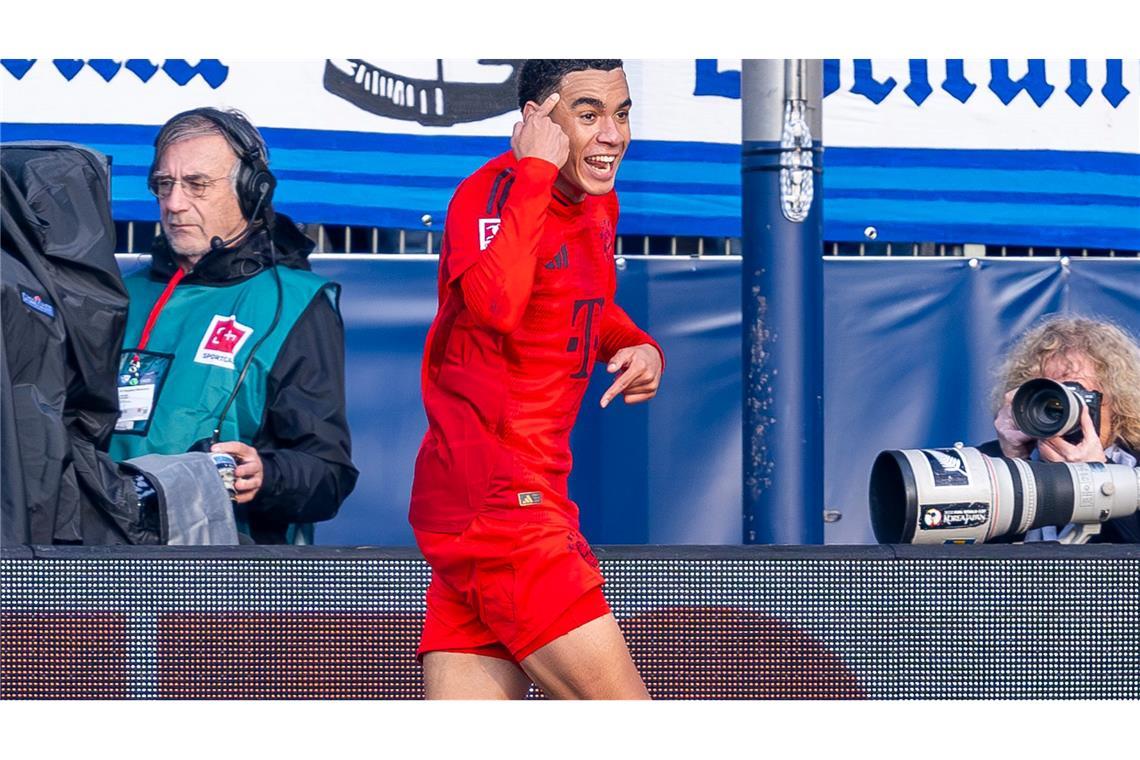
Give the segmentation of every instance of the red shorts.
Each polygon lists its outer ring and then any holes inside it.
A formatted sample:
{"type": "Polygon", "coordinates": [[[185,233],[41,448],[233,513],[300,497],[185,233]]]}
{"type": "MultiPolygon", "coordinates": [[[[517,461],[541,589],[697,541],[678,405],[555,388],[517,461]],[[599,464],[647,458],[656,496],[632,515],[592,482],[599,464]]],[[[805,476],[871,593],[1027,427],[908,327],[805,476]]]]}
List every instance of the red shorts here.
{"type": "Polygon", "coordinates": [[[600,590],[604,581],[593,552],[570,518],[552,510],[523,508],[480,512],[460,534],[414,531],[419,547],[433,570],[427,594],[427,612],[417,657],[432,651],[466,652],[512,660],[518,663],[541,647],[585,623],[611,612],[600,590]]]}

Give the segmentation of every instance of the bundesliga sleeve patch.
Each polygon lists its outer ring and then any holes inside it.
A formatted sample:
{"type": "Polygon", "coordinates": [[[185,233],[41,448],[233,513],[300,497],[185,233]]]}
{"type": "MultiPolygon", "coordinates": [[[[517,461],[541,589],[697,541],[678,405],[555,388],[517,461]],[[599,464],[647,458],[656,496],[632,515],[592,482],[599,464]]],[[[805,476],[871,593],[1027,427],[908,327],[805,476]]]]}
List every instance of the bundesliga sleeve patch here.
{"type": "Polygon", "coordinates": [[[194,359],[196,363],[212,365],[235,370],[235,357],[252,334],[254,329],[239,323],[233,315],[225,316],[215,314],[200,344],[194,359]]]}
{"type": "Polygon", "coordinates": [[[478,230],[480,245],[480,250],[485,250],[489,245],[499,230],[501,222],[501,218],[484,218],[478,220],[478,230]]]}

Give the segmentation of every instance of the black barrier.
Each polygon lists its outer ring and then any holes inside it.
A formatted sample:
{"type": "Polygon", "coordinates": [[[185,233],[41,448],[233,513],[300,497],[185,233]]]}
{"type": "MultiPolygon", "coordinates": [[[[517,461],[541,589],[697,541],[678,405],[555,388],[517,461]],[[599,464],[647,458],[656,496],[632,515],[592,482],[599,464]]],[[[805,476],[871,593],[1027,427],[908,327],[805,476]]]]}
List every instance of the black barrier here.
{"type": "MultiPolygon", "coordinates": [[[[1140,548],[1116,546],[1041,546],[885,547],[598,547],[608,597],[648,688],[656,698],[1139,698],[1140,694],[1140,548]]],[[[414,655],[430,571],[413,549],[297,547],[163,548],[20,547],[0,552],[0,698],[420,698],[423,689],[414,655]]]]}

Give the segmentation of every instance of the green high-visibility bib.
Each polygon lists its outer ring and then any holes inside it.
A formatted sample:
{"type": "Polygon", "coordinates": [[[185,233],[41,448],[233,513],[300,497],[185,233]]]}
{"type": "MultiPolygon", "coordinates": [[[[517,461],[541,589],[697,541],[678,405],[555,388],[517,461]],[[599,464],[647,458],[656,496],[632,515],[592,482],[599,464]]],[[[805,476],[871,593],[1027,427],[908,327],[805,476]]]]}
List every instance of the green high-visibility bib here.
{"type": "MultiPolygon", "coordinates": [[[[283,295],[279,321],[267,338],[279,298],[273,272],[268,269],[244,282],[222,286],[179,284],[160,311],[145,348],[149,355],[173,355],[164,363],[166,375],[158,385],[145,424],[120,422],[119,428],[112,437],[110,452],[113,459],[122,460],[150,453],[165,454],[183,453],[199,439],[209,438],[251,352],[258,347],[243,383],[223,422],[219,440],[252,443],[264,418],[268,377],[281,348],[298,318],[316,297],[328,297],[336,310],[340,287],[310,272],[278,267],[283,295]]],[[[130,380],[125,372],[151,312],[166,284],[148,279],[145,271],[125,278],[130,300],[120,387],[130,380]]]]}

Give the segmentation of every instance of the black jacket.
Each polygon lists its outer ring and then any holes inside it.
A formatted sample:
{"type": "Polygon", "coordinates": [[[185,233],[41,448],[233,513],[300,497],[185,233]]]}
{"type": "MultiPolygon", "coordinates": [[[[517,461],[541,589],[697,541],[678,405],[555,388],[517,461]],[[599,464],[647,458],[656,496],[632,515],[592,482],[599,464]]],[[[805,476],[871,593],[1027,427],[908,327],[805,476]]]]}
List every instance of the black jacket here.
{"type": "MultiPolygon", "coordinates": [[[[269,375],[266,410],[253,444],[264,463],[264,480],[256,498],[248,505],[247,518],[256,543],[284,543],[290,523],[308,523],[331,519],[354,487],[359,473],[351,461],[351,444],[345,409],[344,330],[340,314],[326,298],[316,298],[293,326],[269,375]]],[[[260,229],[235,247],[209,252],[181,282],[227,288],[242,282],[271,266],[269,234],[260,229]]],[[[308,257],[315,246],[286,215],[277,214],[273,234],[275,264],[309,271],[308,257]]],[[[148,277],[167,283],[178,265],[163,235],[157,238],[148,277]]]]}
{"type": "MultiPolygon", "coordinates": [[[[1100,533],[1090,538],[1089,543],[1140,543],[1140,510],[1130,515],[1108,521],[1102,524],[1100,533]]],[[[993,457],[1004,457],[999,441],[991,440],[977,447],[983,454],[993,457]]],[[[999,537],[992,543],[1006,543],[1024,540],[1024,534],[999,537]]],[[[1132,449],[1118,440],[1116,445],[1131,455],[1137,456],[1132,449]]]]}
{"type": "Polygon", "coordinates": [[[116,375],[127,310],[127,297],[114,256],[115,245],[105,158],[74,144],[12,144],[3,145],[0,233],[2,240],[2,330],[0,334],[0,379],[2,386],[0,470],[0,526],[3,544],[92,544],[157,543],[160,536],[141,521],[131,468],[114,463],[105,452],[118,412],[116,375]]]}

